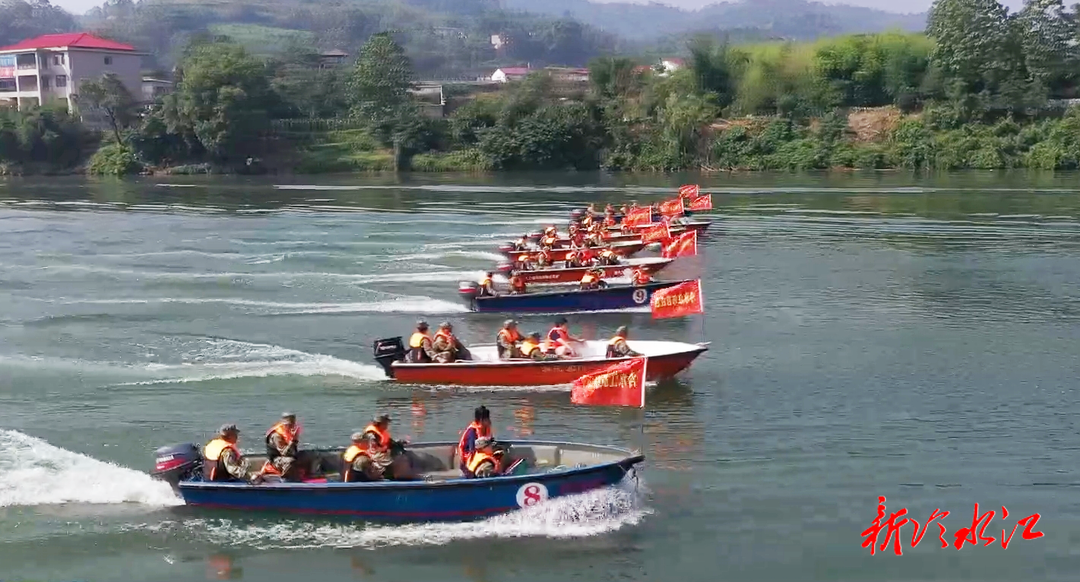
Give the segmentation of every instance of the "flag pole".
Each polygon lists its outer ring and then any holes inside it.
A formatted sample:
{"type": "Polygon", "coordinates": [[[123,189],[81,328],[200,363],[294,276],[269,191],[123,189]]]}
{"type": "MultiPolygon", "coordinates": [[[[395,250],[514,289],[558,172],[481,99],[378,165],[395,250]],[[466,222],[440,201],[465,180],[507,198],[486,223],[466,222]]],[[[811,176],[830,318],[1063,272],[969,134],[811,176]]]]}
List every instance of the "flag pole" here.
{"type": "Polygon", "coordinates": [[[648,358],[644,357],[642,372],[641,396],[640,407],[642,411],[640,421],[640,428],[639,453],[644,454],[645,442],[645,435],[644,431],[647,414],[645,407],[645,395],[647,380],[647,374],[648,358]]]}

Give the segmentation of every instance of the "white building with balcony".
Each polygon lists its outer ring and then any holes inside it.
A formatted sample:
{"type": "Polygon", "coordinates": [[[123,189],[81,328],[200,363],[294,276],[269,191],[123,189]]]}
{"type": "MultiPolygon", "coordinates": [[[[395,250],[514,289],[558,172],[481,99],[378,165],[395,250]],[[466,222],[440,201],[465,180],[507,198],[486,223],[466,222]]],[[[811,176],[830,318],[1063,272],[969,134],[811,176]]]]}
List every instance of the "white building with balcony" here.
{"type": "Polygon", "coordinates": [[[72,110],[77,99],[79,82],[89,79],[97,79],[107,73],[114,73],[137,101],[142,95],[141,59],[144,54],[136,51],[132,46],[100,38],[87,33],[65,33],[44,35],[0,48],[0,103],[19,108],[59,101],[72,110]]]}

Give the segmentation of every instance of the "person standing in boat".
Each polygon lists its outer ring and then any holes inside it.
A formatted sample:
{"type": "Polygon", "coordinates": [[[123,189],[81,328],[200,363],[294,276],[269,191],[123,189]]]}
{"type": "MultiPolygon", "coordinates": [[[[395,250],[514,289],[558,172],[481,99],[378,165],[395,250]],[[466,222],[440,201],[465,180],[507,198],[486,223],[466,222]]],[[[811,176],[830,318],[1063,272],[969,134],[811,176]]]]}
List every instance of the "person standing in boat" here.
{"type": "Polygon", "coordinates": [[[417,322],[416,330],[409,339],[409,350],[406,355],[406,362],[411,363],[432,363],[437,355],[433,348],[433,340],[431,336],[428,332],[429,328],[426,321],[421,320],[417,322]]]}
{"type": "Polygon", "coordinates": [[[512,319],[507,319],[498,333],[496,344],[498,359],[505,360],[515,358],[519,354],[518,349],[518,344],[522,339],[517,327],[517,322],[512,319]]]}
{"type": "Polygon", "coordinates": [[[490,412],[485,406],[481,405],[474,410],[474,420],[464,431],[458,445],[458,451],[460,463],[459,468],[464,472],[468,469],[468,464],[476,450],[476,441],[480,438],[493,438],[493,432],[491,423],[490,412]]]}
{"type": "Polygon", "coordinates": [[[615,336],[609,340],[605,356],[607,358],[636,357],[643,355],[631,349],[628,345],[626,340],[628,335],[628,330],[627,326],[620,326],[617,330],[615,336]]]}
{"type": "Polygon", "coordinates": [[[471,355],[468,350],[453,334],[453,326],[448,322],[441,322],[439,330],[435,335],[432,346],[435,353],[434,361],[440,363],[450,363],[461,360],[471,360],[471,355]]]}
{"type": "Polygon", "coordinates": [[[568,321],[565,317],[560,317],[555,322],[553,326],[549,331],[543,347],[544,352],[550,354],[554,354],[562,358],[572,358],[578,356],[571,343],[584,344],[584,341],[571,335],[567,329],[568,321]]]}
{"type": "Polygon", "coordinates": [[[234,482],[243,481],[254,482],[258,480],[258,475],[249,475],[248,463],[237,446],[239,430],[235,424],[227,424],[220,427],[218,435],[204,446],[202,454],[203,458],[203,476],[206,481],[223,482],[234,482]]]}
{"type": "Polygon", "coordinates": [[[493,272],[486,272],[484,276],[480,280],[478,284],[478,296],[485,297],[492,297],[497,296],[493,281],[493,272]]]}
{"type": "Polygon", "coordinates": [[[528,238],[527,234],[521,236],[518,240],[513,243],[513,251],[527,251],[529,246],[528,238]]]}
{"type": "Polygon", "coordinates": [[[518,273],[515,273],[510,276],[509,282],[511,289],[511,294],[525,294],[527,291],[526,285],[522,276],[518,273]]]}
{"type": "Polygon", "coordinates": [[[493,439],[486,437],[481,437],[476,440],[475,445],[476,450],[467,466],[465,473],[465,478],[485,478],[499,476],[502,471],[501,463],[502,451],[495,451],[493,439]]]}

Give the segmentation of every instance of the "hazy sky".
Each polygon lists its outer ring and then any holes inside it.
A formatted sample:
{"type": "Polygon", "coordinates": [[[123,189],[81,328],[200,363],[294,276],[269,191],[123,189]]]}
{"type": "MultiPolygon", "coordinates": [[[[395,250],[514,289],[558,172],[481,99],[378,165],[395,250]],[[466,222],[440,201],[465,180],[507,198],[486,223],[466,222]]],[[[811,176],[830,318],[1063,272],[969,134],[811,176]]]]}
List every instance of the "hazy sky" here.
{"type": "MultiPolygon", "coordinates": [[[[840,2],[829,0],[824,0],[823,3],[830,4],[846,4],[876,8],[893,12],[919,12],[927,9],[933,0],[851,0],[840,2]]],[[[60,6],[74,13],[81,14],[92,8],[101,4],[103,0],[52,0],[52,4],[60,6]]],[[[716,3],[716,0],[661,0],[660,3],[686,8],[698,8],[709,4],[716,3]]],[[[1014,9],[1018,8],[1023,5],[1023,0],[1004,0],[1004,4],[1014,9]]],[[[635,3],[647,3],[649,0],[635,0],[635,3]]],[[[596,1],[628,1],[626,0],[592,0],[596,1]]],[[[544,0],[536,0],[540,3],[544,0]]],[[[1066,1],[1067,5],[1072,3],[1066,1]]]]}

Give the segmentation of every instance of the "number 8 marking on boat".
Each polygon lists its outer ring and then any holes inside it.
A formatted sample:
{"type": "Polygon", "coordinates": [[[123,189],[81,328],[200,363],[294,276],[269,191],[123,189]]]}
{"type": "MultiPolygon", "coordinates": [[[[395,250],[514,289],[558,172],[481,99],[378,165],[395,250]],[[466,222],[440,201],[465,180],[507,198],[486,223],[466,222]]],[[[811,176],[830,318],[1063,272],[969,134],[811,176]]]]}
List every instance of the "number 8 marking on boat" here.
{"type": "Polygon", "coordinates": [[[523,508],[533,506],[547,499],[548,495],[547,487],[540,483],[532,482],[521,486],[517,492],[516,499],[518,506],[523,508]]]}

